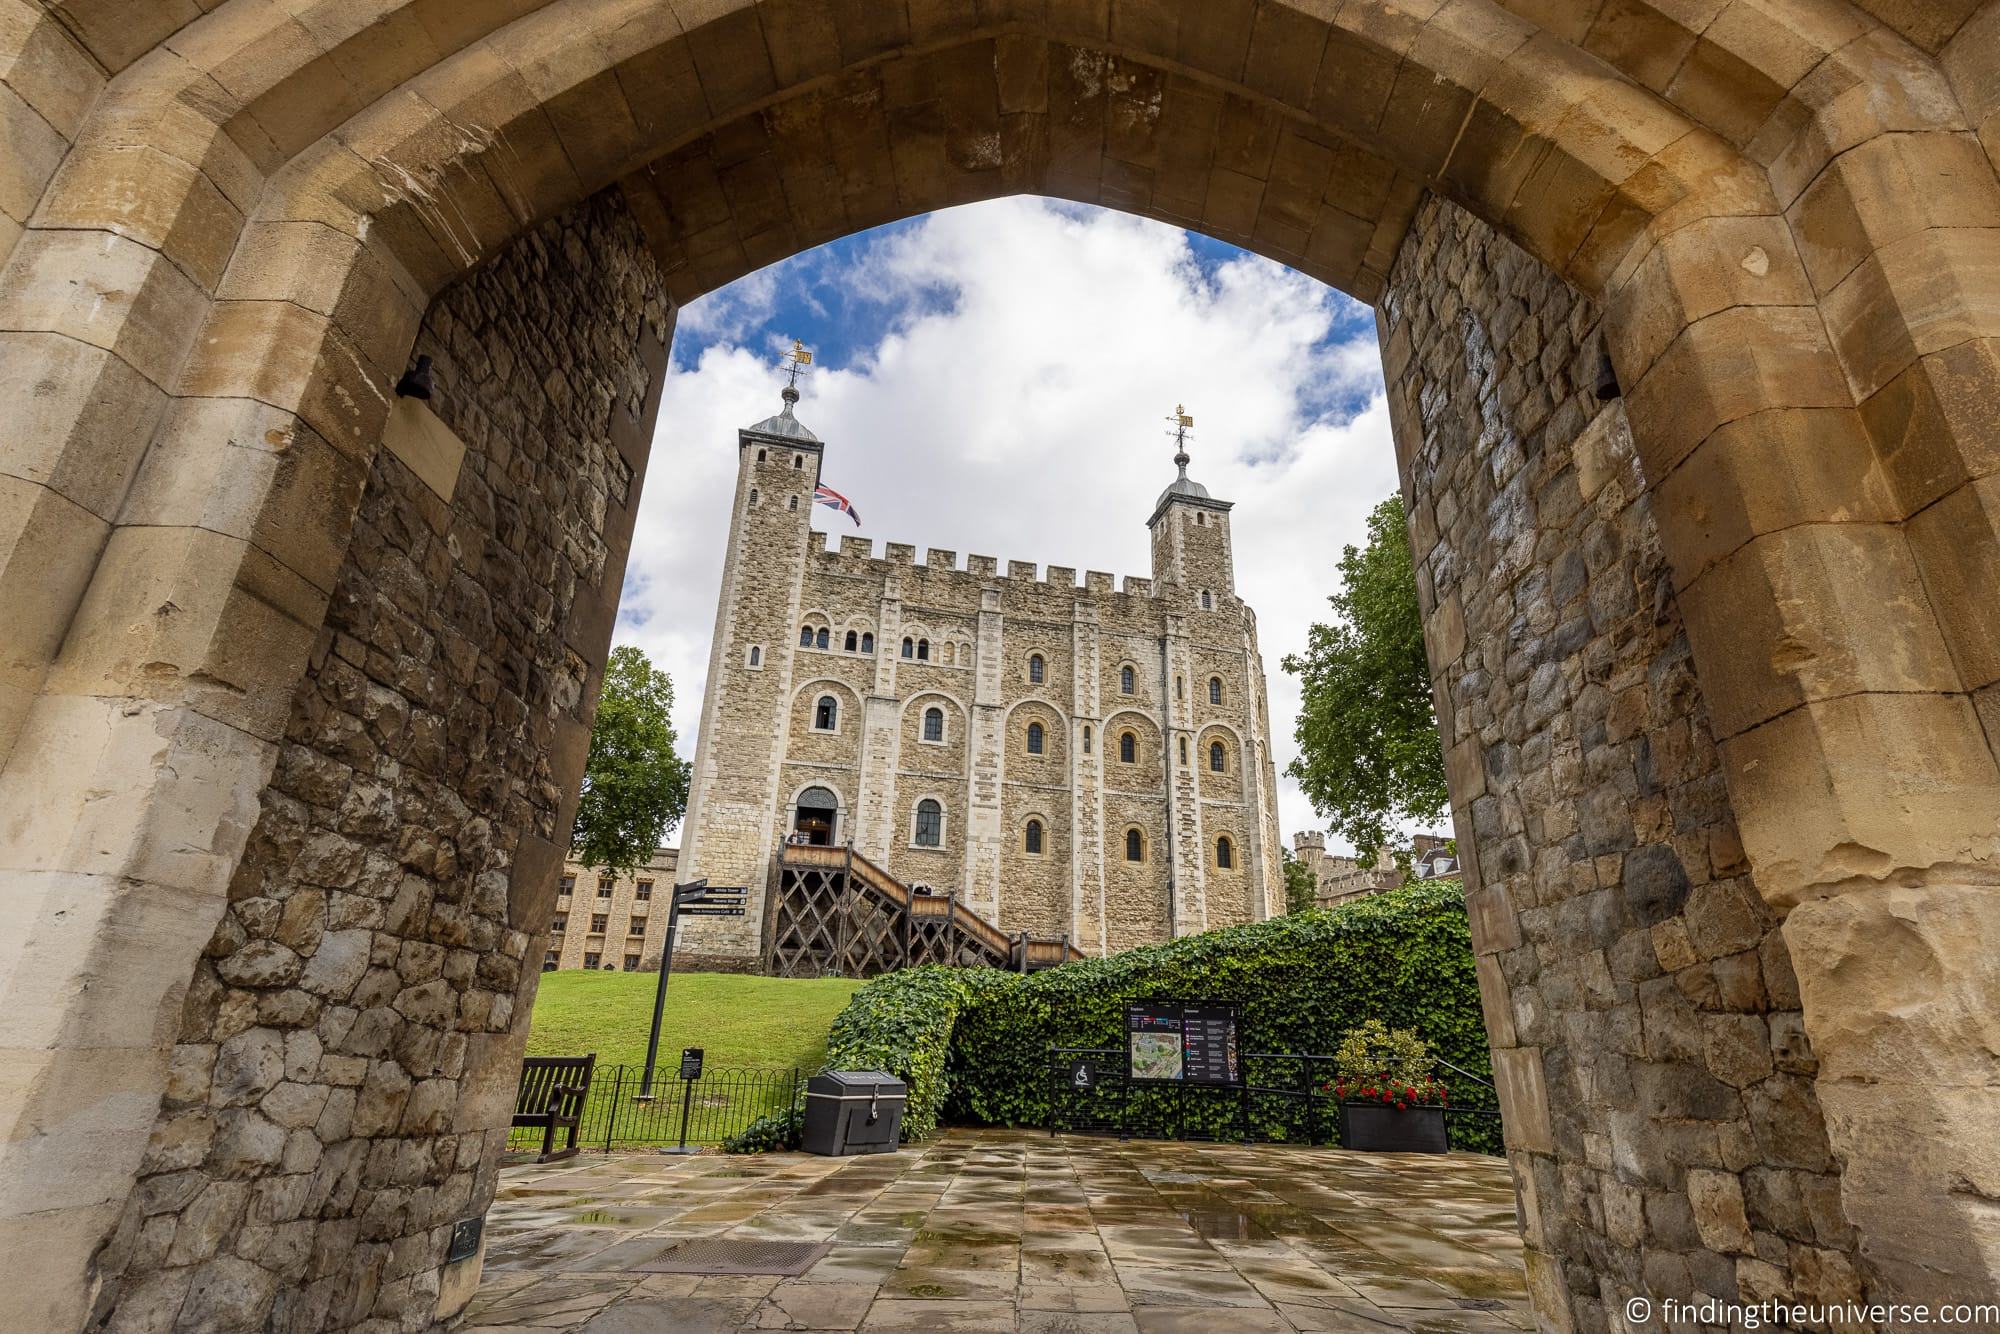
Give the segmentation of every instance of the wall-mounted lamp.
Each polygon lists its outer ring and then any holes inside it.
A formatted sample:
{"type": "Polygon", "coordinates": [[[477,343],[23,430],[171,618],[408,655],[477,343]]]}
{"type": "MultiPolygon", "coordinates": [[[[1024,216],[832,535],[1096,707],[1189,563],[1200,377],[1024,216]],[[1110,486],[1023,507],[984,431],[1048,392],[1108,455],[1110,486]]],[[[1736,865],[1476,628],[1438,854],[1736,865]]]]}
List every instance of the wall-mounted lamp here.
{"type": "Polygon", "coordinates": [[[398,396],[428,401],[432,398],[433,391],[432,370],[433,358],[427,354],[420,354],[410,369],[400,378],[395,387],[395,392],[398,396]]]}

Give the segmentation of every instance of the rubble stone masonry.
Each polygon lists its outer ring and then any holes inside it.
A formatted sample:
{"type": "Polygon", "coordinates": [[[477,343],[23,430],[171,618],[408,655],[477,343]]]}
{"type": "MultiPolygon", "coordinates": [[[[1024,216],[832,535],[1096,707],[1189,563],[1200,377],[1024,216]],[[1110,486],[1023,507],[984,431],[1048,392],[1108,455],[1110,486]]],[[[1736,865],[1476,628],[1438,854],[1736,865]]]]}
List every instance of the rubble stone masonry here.
{"type": "Polygon", "coordinates": [[[1564,1311],[1579,1331],[1622,1329],[1615,1293],[1837,1301],[1865,1289],[1814,1087],[1815,1063],[1785,942],[1750,877],[1622,404],[1596,396],[1603,359],[1597,307],[1488,226],[1435,197],[1421,206],[1395,267],[1379,321],[1482,992],[1540,1311],[1564,1311]]]}
{"type": "Polygon", "coordinates": [[[423,1329],[464,1302],[442,1262],[452,1223],[484,1209],[500,1154],[594,704],[585,693],[606,651],[671,316],[635,222],[611,192],[522,237],[500,260],[448,289],[427,313],[416,351],[435,357],[435,415],[464,448],[454,478],[414,451],[387,445],[376,455],[342,571],[224,916],[191,983],[151,1145],[115,1236],[99,1256],[98,1326],[109,1331],[423,1329]]]}

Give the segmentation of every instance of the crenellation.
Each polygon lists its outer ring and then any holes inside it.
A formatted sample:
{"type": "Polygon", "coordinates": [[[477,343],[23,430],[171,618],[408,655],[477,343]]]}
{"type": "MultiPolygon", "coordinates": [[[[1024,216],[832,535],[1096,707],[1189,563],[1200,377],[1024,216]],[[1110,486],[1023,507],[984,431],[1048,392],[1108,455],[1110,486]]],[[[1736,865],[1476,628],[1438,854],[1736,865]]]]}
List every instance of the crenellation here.
{"type": "Polygon", "coordinates": [[[968,573],[976,577],[989,578],[996,574],[998,564],[996,558],[985,555],[973,554],[968,557],[966,569],[968,573]]]}
{"type": "Polygon", "coordinates": [[[1029,561],[1009,560],[1007,564],[1007,579],[1027,583],[1038,582],[1039,568],[1038,563],[1029,561]]]}
{"type": "Polygon", "coordinates": [[[865,562],[872,560],[874,556],[874,543],[872,539],[858,536],[842,536],[839,540],[837,556],[843,560],[865,562]]]}
{"type": "Polygon", "coordinates": [[[1085,575],[1085,587],[1088,592],[1096,597],[1107,598],[1113,595],[1117,578],[1109,572],[1090,570],[1085,575]]]}
{"type": "Polygon", "coordinates": [[[905,565],[915,565],[915,549],[914,544],[890,542],[886,544],[886,558],[890,563],[905,565]]]}
{"type": "Polygon", "coordinates": [[[927,549],[924,565],[927,569],[934,571],[957,571],[957,555],[955,551],[932,547],[927,549]]]}
{"type": "Polygon", "coordinates": [[[1135,576],[1125,576],[1122,581],[1121,592],[1130,597],[1139,598],[1149,598],[1154,596],[1155,580],[1150,578],[1135,576]]]}
{"type": "Polygon", "coordinates": [[[1073,592],[1076,586],[1076,567],[1050,565],[1047,569],[1044,582],[1050,586],[1059,588],[1067,592],[1073,592]]]}

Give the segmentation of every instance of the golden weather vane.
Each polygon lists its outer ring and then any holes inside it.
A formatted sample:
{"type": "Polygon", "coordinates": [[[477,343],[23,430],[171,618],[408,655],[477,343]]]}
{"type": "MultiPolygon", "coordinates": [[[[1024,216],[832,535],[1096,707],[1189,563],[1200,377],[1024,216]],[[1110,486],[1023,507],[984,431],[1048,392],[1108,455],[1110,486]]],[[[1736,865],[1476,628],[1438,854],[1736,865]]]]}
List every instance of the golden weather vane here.
{"type": "Polygon", "coordinates": [[[813,353],[803,345],[802,341],[795,338],[792,346],[784,355],[784,359],[788,378],[786,388],[795,393],[798,378],[813,363],[813,353]]]}
{"type": "Polygon", "coordinates": [[[1184,405],[1177,402],[1175,412],[1166,419],[1173,424],[1168,434],[1176,441],[1177,447],[1175,461],[1184,475],[1189,458],[1186,451],[1187,438],[1194,425],[1194,418],[1187,411],[1184,405]]]}

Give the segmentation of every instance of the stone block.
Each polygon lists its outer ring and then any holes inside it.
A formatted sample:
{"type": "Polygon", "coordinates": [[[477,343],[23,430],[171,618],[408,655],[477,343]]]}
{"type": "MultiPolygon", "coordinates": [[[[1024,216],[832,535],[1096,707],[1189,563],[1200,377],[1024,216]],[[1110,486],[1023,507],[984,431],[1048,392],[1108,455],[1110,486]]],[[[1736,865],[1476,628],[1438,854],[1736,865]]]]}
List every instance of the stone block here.
{"type": "Polygon", "coordinates": [[[1495,1049],[1493,1053],[1494,1080],[1503,1116],[1509,1151],[1548,1153],[1555,1151],[1541,1049],[1532,1047],[1495,1049]]]}
{"type": "Polygon", "coordinates": [[[1860,694],[1806,704],[1720,744],[1735,812],[1760,893],[1772,905],[1785,908],[1822,889],[1870,883],[1901,867],[1983,863],[2000,853],[2000,831],[1992,816],[2000,807],[2000,772],[1965,695],[1860,694]]]}
{"type": "Polygon", "coordinates": [[[1935,229],[1916,233],[1872,253],[1823,300],[1826,324],[1857,401],[1872,396],[1921,356],[2000,333],[2000,227],[1972,229],[1935,229]]]}
{"type": "Polygon", "coordinates": [[[1945,692],[1957,688],[1957,677],[1903,533],[1886,525],[1812,524],[1756,538],[1683,591],[1680,598],[1718,736],[1726,738],[1779,715],[1803,701],[1827,700],[1866,691],[1945,692]]]}
{"type": "Polygon", "coordinates": [[[286,302],[218,302],[189,363],[180,387],[184,396],[252,399],[297,414],[332,446],[358,460],[367,460],[376,446],[390,407],[390,387],[399,372],[371,364],[332,319],[286,302]]]}
{"type": "Polygon", "coordinates": [[[1829,293],[1872,254],[1928,228],[1985,228],[2000,224],[2000,187],[1976,137],[1963,131],[1884,135],[1867,141],[1836,157],[1787,211],[1816,292],[1829,293]]]}
{"type": "Polygon", "coordinates": [[[29,232],[21,240],[0,280],[0,302],[6,303],[12,332],[43,331],[64,335],[112,353],[157,387],[171,387],[207,305],[198,287],[166,256],[141,244],[107,232],[58,230],[29,232]]]}
{"type": "Polygon", "coordinates": [[[1893,481],[1905,513],[1918,511],[1968,480],[2000,470],[2000,429],[1995,429],[1993,403],[2000,398],[2000,342],[1978,339],[1921,358],[1863,404],[1862,415],[1888,474],[1893,481]]]}
{"type": "Polygon", "coordinates": [[[2000,473],[1964,485],[1914,517],[1907,526],[1909,542],[1964,686],[1976,690],[2000,680],[2000,612],[1990,594],[2000,586],[2000,473]]]}

